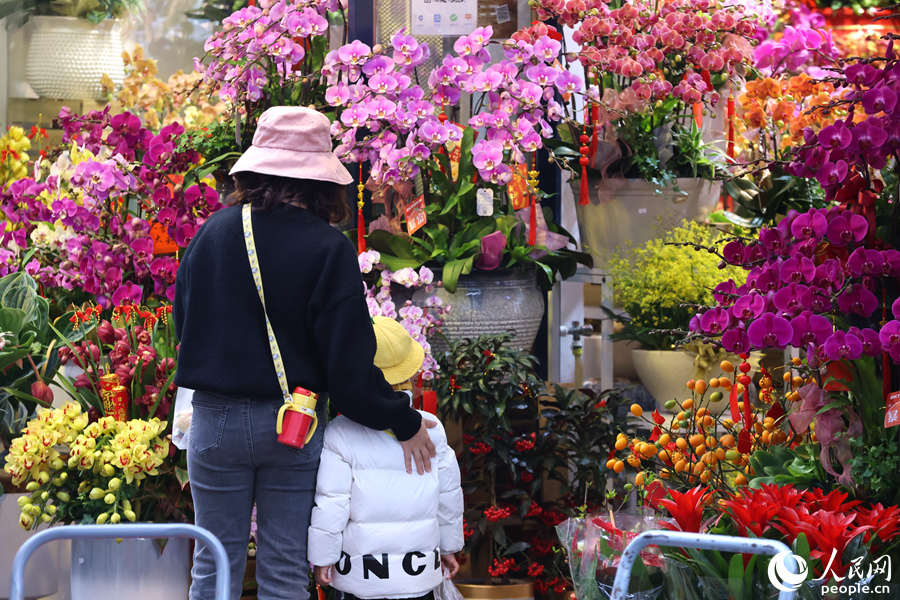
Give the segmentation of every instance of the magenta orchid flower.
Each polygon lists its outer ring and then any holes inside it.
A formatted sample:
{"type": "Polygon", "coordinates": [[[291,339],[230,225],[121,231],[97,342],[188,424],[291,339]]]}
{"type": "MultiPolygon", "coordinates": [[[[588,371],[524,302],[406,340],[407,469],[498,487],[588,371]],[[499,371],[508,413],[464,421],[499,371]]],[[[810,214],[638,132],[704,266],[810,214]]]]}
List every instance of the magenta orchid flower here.
{"type": "Polygon", "coordinates": [[[772,347],[780,349],[784,348],[791,342],[793,335],[793,330],[790,323],[787,319],[777,316],[771,313],[766,313],[752,323],[748,327],[747,332],[750,342],[754,348],[765,348],[772,347]]]}

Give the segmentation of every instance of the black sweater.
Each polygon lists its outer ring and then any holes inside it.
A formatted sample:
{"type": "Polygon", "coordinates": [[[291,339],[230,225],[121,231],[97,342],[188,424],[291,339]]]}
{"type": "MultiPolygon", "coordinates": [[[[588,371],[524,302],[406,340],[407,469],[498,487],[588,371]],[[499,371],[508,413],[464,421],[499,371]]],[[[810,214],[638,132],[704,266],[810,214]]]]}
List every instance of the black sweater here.
{"type": "MultiPolygon", "coordinates": [[[[392,429],[399,440],[409,439],[420,429],[421,415],[410,407],[407,394],[393,391],[373,362],[377,344],[365,300],[363,283],[352,244],[341,233],[305,209],[287,206],[268,213],[253,211],[252,222],[269,318],[281,351],[290,388],[300,386],[318,393],[327,393],[335,408],[352,420],[376,430],[392,429]]],[[[278,398],[281,394],[268,344],[263,310],[253,282],[242,230],[240,206],[232,206],[214,213],[191,241],[178,268],[173,314],[175,327],[180,343],[175,385],[235,398],[278,398]]]]}

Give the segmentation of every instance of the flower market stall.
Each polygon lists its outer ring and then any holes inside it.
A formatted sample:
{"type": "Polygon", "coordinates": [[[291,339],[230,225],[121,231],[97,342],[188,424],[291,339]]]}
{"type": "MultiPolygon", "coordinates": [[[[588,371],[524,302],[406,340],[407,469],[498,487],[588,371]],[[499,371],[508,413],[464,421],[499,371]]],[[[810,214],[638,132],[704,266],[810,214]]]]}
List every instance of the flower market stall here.
{"type": "MultiPolygon", "coordinates": [[[[900,597],[892,566],[900,557],[900,69],[896,13],[878,3],[823,3],[795,0],[541,0],[491,7],[463,0],[458,7],[409,2],[373,6],[352,0],[169,1],[147,8],[136,2],[0,2],[8,57],[0,73],[4,127],[0,141],[0,452],[3,468],[2,518],[25,533],[56,524],[191,523],[196,519],[183,435],[191,429],[187,389],[176,386],[180,346],[173,315],[179,269],[193,240],[241,195],[228,171],[252,144],[266,109],[308,107],[326,115],[333,154],[351,173],[342,243],[356,255],[367,315],[395,320],[425,354],[409,385],[414,405],[440,420],[461,471],[462,529],[455,586],[465,598],[608,599],[627,544],[643,532],[663,530],[782,543],[790,556],[649,545],[637,554],[626,598],[648,600],[767,600],[788,589],[804,599],[876,600],[900,597]],[[46,49],[63,26],[92,38],[74,50],[46,49]],[[160,20],[173,24],[168,34],[147,34],[160,20]],[[76,82],[49,81],[60,68],[76,82]]],[[[189,544],[144,541],[123,553],[111,542],[74,546],[58,558],[46,555],[25,591],[32,597],[90,598],[90,580],[132,566],[119,590],[166,584],[166,597],[188,598],[189,544]]],[[[246,598],[267,584],[264,528],[255,507],[247,543],[246,598]]],[[[247,315],[235,313],[233,327],[249,327],[247,315]]],[[[310,593],[333,594],[310,578],[310,593]]],[[[10,568],[0,560],[0,587],[10,568]]]]}

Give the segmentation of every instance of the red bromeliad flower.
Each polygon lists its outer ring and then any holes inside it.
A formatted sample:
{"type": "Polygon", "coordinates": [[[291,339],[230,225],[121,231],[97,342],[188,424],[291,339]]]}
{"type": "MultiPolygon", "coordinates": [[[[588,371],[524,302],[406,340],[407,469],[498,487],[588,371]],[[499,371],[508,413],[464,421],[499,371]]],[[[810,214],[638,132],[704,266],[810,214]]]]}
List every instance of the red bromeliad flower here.
{"type": "Polygon", "coordinates": [[[868,526],[872,529],[866,532],[865,540],[867,544],[876,535],[882,544],[872,544],[871,554],[878,554],[883,544],[888,544],[900,535],[900,507],[896,506],[885,508],[879,503],[869,509],[858,508],[856,522],[861,526],[868,526]]]}
{"type": "Polygon", "coordinates": [[[675,520],[677,525],[661,521],[660,525],[673,531],[694,532],[699,533],[702,520],[702,516],[706,503],[706,499],[711,495],[707,493],[708,487],[696,487],[682,494],[675,490],[668,490],[672,499],[657,499],[656,504],[667,509],[675,520]]]}
{"type": "MultiPolygon", "coordinates": [[[[785,523],[789,530],[793,530],[794,534],[805,533],[811,548],[810,556],[821,561],[824,570],[833,555],[832,572],[838,576],[843,576],[849,565],[843,564],[842,558],[845,550],[850,541],[862,532],[870,530],[871,526],[853,526],[853,522],[857,516],[854,512],[849,514],[820,510],[812,514],[798,513],[800,521],[794,524],[785,523]]],[[[827,574],[818,573],[819,578],[827,574]]]]}
{"type": "Polygon", "coordinates": [[[736,494],[721,504],[727,507],[740,535],[746,535],[748,531],[758,538],[771,528],[771,520],[782,510],[782,506],[771,499],[763,489],[753,490],[749,489],[740,494],[736,494]]]}
{"type": "Polygon", "coordinates": [[[807,506],[810,512],[821,510],[846,513],[862,503],[859,501],[847,501],[849,493],[835,489],[825,496],[821,489],[815,488],[804,493],[803,499],[807,506]]]}

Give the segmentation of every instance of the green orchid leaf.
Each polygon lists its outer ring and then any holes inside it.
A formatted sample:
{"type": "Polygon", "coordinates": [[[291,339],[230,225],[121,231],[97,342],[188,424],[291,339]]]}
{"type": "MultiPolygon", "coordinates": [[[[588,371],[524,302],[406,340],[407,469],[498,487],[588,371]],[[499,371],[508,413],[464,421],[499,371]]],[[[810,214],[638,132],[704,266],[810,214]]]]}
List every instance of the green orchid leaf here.
{"type": "Polygon", "coordinates": [[[2,308],[0,311],[0,332],[8,332],[17,338],[22,329],[26,319],[25,311],[17,308],[2,308]]]}
{"type": "Polygon", "coordinates": [[[474,257],[467,258],[448,261],[444,266],[442,282],[445,289],[450,293],[455,293],[459,276],[465,274],[470,274],[474,263],[474,257]]]}

